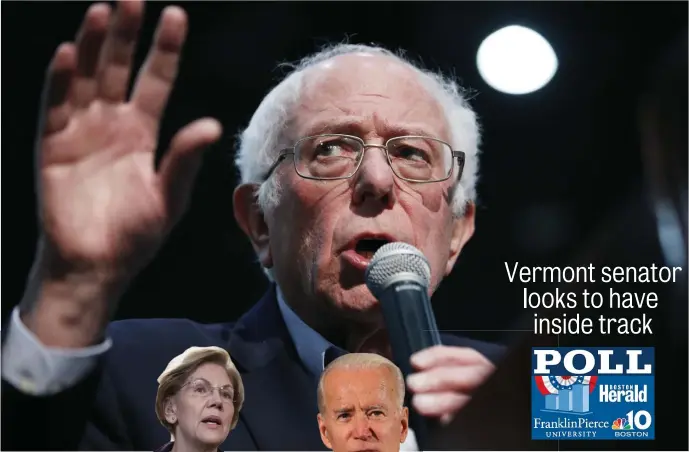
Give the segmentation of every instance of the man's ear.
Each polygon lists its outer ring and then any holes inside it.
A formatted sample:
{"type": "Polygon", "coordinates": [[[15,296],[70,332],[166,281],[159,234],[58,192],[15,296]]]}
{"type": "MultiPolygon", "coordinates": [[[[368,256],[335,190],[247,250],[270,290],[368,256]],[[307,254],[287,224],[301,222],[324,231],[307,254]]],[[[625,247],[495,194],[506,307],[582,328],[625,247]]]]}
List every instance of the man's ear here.
{"type": "Polygon", "coordinates": [[[264,214],[258,205],[256,197],[259,186],[255,184],[241,184],[235,190],[233,196],[233,206],[235,218],[240,227],[250,240],[262,266],[269,269],[273,266],[272,255],[270,249],[270,238],[269,229],[265,221],[264,214]]]}
{"type": "Polygon", "coordinates": [[[324,444],[328,449],[332,449],[332,445],[328,437],[327,428],[323,419],[320,413],[317,416],[318,426],[319,424],[319,429],[322,441],[324,444]]]}
{"type": "Polygon", "coordinates": [[[400,443],[404,443],[406,439],[408,434],[409,424],[409,412],[407,407],[403,407],[402,411],[401,422],[401,432],[400,443]]]}
{"type": "Polygon", "coordinates": [[[453,220],[453,226],[452,235],[450,243],[450,253],[445,272],[445,276],[448,276],[451,272],[462,250],[465,245],[473,235],[475,230],[475,204],[472,202],[468,202],[465,207],[464,212],[462,216],[453,220]]]}

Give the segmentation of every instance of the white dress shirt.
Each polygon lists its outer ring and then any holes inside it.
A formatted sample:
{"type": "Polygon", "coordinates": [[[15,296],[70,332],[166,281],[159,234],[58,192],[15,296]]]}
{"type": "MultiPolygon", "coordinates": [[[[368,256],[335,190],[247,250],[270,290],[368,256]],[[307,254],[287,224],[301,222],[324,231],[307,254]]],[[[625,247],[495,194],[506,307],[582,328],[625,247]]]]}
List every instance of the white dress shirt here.
{"type": "Polygon", "coordinates": [[[98,357],[107,351],[113,345],[109,337],[103,343],[82,349],[66,349],[47,347],[41,343],[37,337],[26,328],[19,317],[19,309],[15,308],[12,312],[6,339],[2,347],[1,366],[2,378],[24,393],[37,396],[52,395],[75,385],[90,372],[97,362],[98,357]]]}

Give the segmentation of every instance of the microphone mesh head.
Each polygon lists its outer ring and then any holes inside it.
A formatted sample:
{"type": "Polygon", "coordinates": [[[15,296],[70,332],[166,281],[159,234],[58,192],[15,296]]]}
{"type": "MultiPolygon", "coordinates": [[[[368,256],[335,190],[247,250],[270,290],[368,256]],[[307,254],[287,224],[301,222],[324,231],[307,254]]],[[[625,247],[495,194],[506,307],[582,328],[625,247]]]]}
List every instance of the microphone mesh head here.
{"type": "Polygon", "coordinates": [[[401,242],[393,242],[384,245],[378,249],[372,258],[366,270],[365,278],[367,286],[372,293],[377,296],[387,285],[389,279],[402,273],[411,273],[422,279],[426,288],[430,285],[430,266],[424,255],[417,249],[411,245],[401,242]]]}

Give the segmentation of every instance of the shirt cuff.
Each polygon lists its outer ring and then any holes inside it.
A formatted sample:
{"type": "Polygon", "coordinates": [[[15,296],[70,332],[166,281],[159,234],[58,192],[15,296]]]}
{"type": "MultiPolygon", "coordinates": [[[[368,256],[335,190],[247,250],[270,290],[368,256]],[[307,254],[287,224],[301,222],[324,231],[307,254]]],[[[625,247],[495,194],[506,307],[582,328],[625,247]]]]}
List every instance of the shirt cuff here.
{"type": "Polygon", "coordinates": [[[43,345],[39,340],[22,322],[19,315],[19,308],[13,310],[5,342],[2,348],[1,377],[11,384],[20,391],[26,394],[37,396],[53,395],[75,385],[89,373],[95,366],[99,357],[111,348],[113,342],[107,337],[103,343],[89,347],[77,349],[56,348],[43,345]]]}

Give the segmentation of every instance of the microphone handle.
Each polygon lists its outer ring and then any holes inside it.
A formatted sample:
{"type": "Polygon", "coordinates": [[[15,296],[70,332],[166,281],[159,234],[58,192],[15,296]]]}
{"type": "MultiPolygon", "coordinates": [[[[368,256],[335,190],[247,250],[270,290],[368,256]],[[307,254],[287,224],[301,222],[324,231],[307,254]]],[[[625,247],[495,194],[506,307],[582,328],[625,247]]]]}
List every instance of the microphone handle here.
{"type": "MultiPolygon", "coordinates": [[[[401,280],[391,284],[380,294],[379,299],[391,343],[393,361],[401,370],[405,378],[413,372],[410,362],[411,355],[419,351],[432,346],[442,344],[426,288],[422,285],[412,280],[401,280]]],[[[438,425],[438,420],[421,416],[411,405],[411,394],[406,390],[405,402],[410,411],[410,424],[415,434],[420,450],[424,450],[429,443],[429,433],[438,425]]]]}

